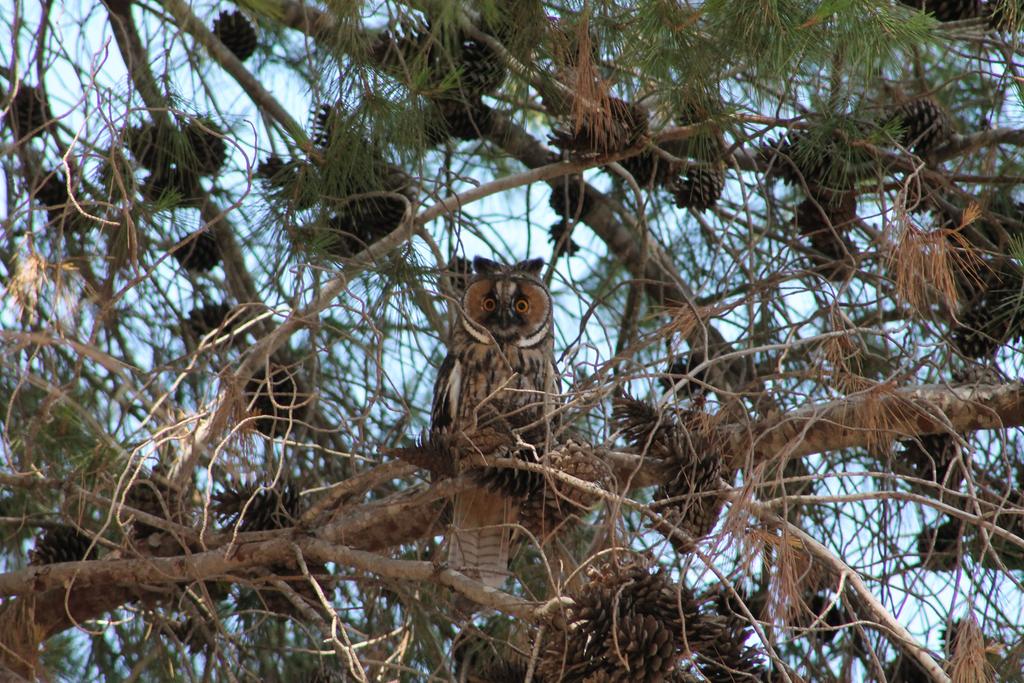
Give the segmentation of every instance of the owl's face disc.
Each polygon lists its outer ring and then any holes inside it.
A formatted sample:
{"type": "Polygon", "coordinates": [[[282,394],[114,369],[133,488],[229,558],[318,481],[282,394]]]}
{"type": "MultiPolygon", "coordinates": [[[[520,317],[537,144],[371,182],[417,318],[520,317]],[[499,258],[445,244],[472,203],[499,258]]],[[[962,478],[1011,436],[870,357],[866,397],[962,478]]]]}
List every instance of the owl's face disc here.
{"type": "Polygon", "coordinates": [[[551,314],[550,296],[541,283],[530,278],[513,276],[503,277],[495,274],[475,278],[467,288],[462,304],[468,319],[477,326],[487,330],[498,343],[513,342],[521,346],[532,346],[546,338],[551,314]]]}

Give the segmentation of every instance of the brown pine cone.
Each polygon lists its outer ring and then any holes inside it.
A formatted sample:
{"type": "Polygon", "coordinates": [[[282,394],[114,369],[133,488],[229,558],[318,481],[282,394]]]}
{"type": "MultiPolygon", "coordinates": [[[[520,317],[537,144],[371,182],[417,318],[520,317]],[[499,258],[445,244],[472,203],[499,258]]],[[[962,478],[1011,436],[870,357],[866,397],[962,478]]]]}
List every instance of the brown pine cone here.
{"type": "Polygon", "coordinates": [[[709,424],[709,416],[701,411],[693,410],[684,412],[680,417],[660,413],[646,403],[627,398],[615,400],[613,417],[626,438],[639,453],[662,460],[668,480],[656,492],[651,508],[666,518],[664,522],[658,523],[655,528],[666,535],[679,552],[692,550],[691,543],[707,535],[717,523],[724,501],[716,492],[720,489],[723,472],[720,448],[709,424]]]}
{"type": "MultiPolygon", "coordinates": [[[[526,498],[520,509],[519,522],[543,544],[552,538],[567,524],[577,521],[600,501],[600,497],[553,477],[544,477],[543,486],[526,498]]],[[[544,455],[539,462],[555,472],[561,472],[606,489],[610,487],[612,480],[611,471],[601,457],[600,451],[596,451],[590,447],[570,440],[558,449],[544,455]]]]}
{"type": "Polygon", "coordinates": [[[90,555],[95,555],[97,549],[89,550],[92,543],[90,538],[74,527],[65,525],[60,525],[46,529],[37,539],[35,546],[29,553],[29,564],[34,566],[90,559],[90,555]]]}
{"type": "Polygon", "coordinates": [[[691,594],[684,588],[673,585],[661,570],[652,571],[644,564],[631,558],[620,561],[614,560],[592,567],[588,573],[589,580],[571,596],[574,603],[569,609],[567,630],[555,632],[544,646],[537,668],[542,680],[574,682],[609,681],[660,683],[675,669],[684,652],[683,626],[679,611],[680,603],[687,623],[697,614],[697,606],[691,594]]]}
{"type": "Polygon", "coordinates": [[[977,17],[980,11],[980,4],[978,0],[898,0],[903,4],[923,11],[934,16],[937,21],[944,22],[957,21],[977,17]]]}

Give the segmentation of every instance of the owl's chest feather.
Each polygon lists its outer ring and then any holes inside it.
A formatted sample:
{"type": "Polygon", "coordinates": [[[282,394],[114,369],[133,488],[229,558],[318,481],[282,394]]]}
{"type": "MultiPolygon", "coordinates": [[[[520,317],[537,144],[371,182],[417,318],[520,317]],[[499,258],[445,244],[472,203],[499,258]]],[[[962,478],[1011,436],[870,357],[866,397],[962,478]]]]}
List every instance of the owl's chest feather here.
{"type": "Polygon", "coordinates": [[[463,416],[485,404],[501,411],[538,403],[545,388],[547,372],[545,366],[545,355],[540,350],[522,349],[510,344],[503,348],[496,345],[468,344],[458,358],[462,370],[459,413],[463,416]]]}

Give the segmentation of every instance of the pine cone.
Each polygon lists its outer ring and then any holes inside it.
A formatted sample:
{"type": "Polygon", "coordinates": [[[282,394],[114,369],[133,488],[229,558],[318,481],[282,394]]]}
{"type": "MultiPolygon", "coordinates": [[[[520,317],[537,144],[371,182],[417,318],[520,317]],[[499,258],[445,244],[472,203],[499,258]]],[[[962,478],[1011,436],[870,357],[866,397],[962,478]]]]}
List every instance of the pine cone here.
{"type": "Polygon", "coordinates": [[[16,139],[29,138],[42,134],[53,125],[53,117],[43,91],[41,87],[33,87],[21,84],[11,102],[6,120],[16,139]]]}
{"type": "Polygon", "coordinates": [[[888,669],[886,673],[886,678],[889,683],[932,683],[933,679],[931,675],[927,673],[915,658],[902,654],[888,669]]]}
{"type": "Polygon", "coordinates": [[[329,146],[334,132],[334,128],[337,124],[337,117],[341,115],[341,108],[328,104],[321,104],[315,108],[311,114],[310,135],[310,140],[313,146],[323,149],[329,146]]]}
{"type": "Polygon", "coordinates": [[[196,343],[212,331],[217,330],[221,333],[228,333],[235,325],[237,319],[223,329],[221,329],[233,308],[230,304],[224,302],[193,308],[184,324],[184,329],[192,342],[196,343]]]}
{"type": "Polygon", "coordinates": [[[845,233],[857,219],[857,203],[855,194],[851,192],[836,196],[829,196],[834,202],[821,198],[803,200],[797,207],[794,221],[801,234],[808,237],[811,246],[822,255],[814,258],[815,264],[822,268],[825,276],[834,280],[844,280],[856,265],[852,257],[858,253],[855,246],[846,238],[845,233]]]}
{"type": "MultiPolygon", "coordinates": [[[[552,538],[567,524],[588,513],[600,500],[597,496],[554,477],[544,477],[543,486],[529,495],[520,508],[519,522],[543,543],[552,538]]],[[[607,465],[594,449],[570,440],[558,449],[547,453],[541,459],[541,463],[555,472],[561,472],[606,489],[611,485],[612,475],[607,465]]]]}
{"type": "MultiPolygon", "coordinates": [[[[473,478],[480,485],[506,497],[520,499],[525,498],[535,492],[542,486],[543,477],[540,473],[505,467],[485,466],[473,469],[473,478]]],[[[532,448],[521,448],[503,456],[533,464],[537,464],[538,460],[532,448]]]]}
{"type": "Polygon", "coordinates": [[[806,133],[789,132],[779,139],[770,139],[759,151],[759,156],[762,162],[769,165],[771,173],[781,179],[785,184],[799,187],[805,185],[811,189],[829,185],[829,177],[832,173],[833,162],[827,149],[824,153],[812,149],[806,133]]]}
{"type": "Polygon", "coordinates": [[[838,601],[831,606],[825,614],[825,608],[832,602],[825,593],[815,593],[807,605],[815,620],[820,620],[813,634],[817,638],[823,642],[830,643],[834,640],[839,628],[843,627],[847,621],[843,611],[840,607],[838,601]]]}
{"type": "Polygon", "coordinates": [[[859,139],[870,139],[870,131],[867,126],[859,123],[837,120],[823,123],[821,128],[789,132],[780,139],[768,142],[759,152],[761,162],[769,165],[770,173],[780,178],[784,183],[805,189],[812,196],[838,204],[838,197],[850,191],[857,179],[867,177],[874,173],[875,162],[871,155],[856,144],[859,139]]]}
{"type": "Polygon", "coordinates": [[[676,179],[672,186],[672,192],[675,199],[675,203],[678,208],[690,208],[697,211],[703,212],[715,205],[723,192],[725,183],[724,165],[720,162],[715,162],[708,165],[700,166],[690,166],[683,177],[676,179]]]}
{"type": "Polygon", "coordinates": [[[173,195],[177,197],[182,203],[188,203],[197,199],[202,194],[202,189],[199,183],[199,177],[193,170],[175,165],[170,165],[149,173],[143,181],[140,190],[143,197],[150,201],[164,201],[173,195]]]}
{"type": "Polygon", "coordinates": [[[45,179],[35,190],[34,199],[47,209],[48,224],[59,229],[78,229],[84,225],[83,217],[72,203],[67,187],[66,179],[63,173],[58,170],[54,170],[46,175],[45,179]]]}
{"type": "Polygon", "coordinates": [[[911,467],[915,476],[921,478],[944,484],[948,488],[957,489],[963,478],[963,472],[959,468],[947,482],[949,470],[961,452],[953,434],[945,433],[921,435],[916,439],[901,442],[904,447],[900,457],[901,461],[911,467]]]}
{"type": "Polygon", "coordinates": [[[46,175],[46,177],[42,184],[38,186],[35,192],[34,197],[40,204],[50,210],[61,210],[69,200],[69,194],[67,190],[65,175],[58,170],[54,170],[46,175]]]}
{"type": "Polygon", "coordinates": [[[934,16],[937,21],[944,22],[957,21],[972,18],[979,16],[980,9],[978,0],[899,0],[902,4],[919,9],[934,16]]]}
{"type": "Polygon", "coordinates": [[[645,188],[660,186],[668,186],[679,173],[679,165],[663,158],[654,151],[645,151],[636,155],[622,159],[619,162],[633,177],[638,186],[645,188]]]}
{"type": "Polygon", "coordinates": [[[173,255],[186,270],[197,272],[205,272],[210,270],[220,263],[221,259],[220,249],[216,239],[211,233],[201,228],[187,237],[187,241],[172,252],[173,255]]]}
{"type": "Polygon", "coordinates": [[[257,46],[257,33],[245,15],[238,11],[230,12],[226,10],[221,12],[213,24],[213,33],[239,60],[243,62],[253,55],[257,46]]]}
{"type": "Polygon", "coordinates": [[[987,18],[990,28],[997,31],[1009,33],[1017,33],[1021,30],[1022,9],[1018,4],[1015,8],[1011,2],[1008,7],[1000,0],[991,0],[981,6],[981,14],[987,18]]]}
{"type": "Polygon", "coordinates": [[[952,330],[952,343],[967,358],[982,358],[992,355],[1004,344],[1011,340],[1019,342],[1024,340],[1024,280],[1018,270],[1010,264],[1006,264],[988,274],[982,289],[963,305],[959,318],[961,322],[952,330]]]}
{"type": "Polygon", "coordinates": [[[452,137],[462,140],[469,141],[484,138],[491,129],[494,110],[479,100],[472,101],[441,99],[435,101],[433,110],[435,125],[429,131],[429,141],[434,144],[440,144],[452,137]]]}
{"type": "Polygon", "coordinates": [[[282,436],[296,429],[303,418],[307,407],[307,400],[299,394],[298,386],[292,371],[280,364],[271,363],[270,370],[271,382],[267,380],[266,369],[261,369],[251,377],[245,389],[245,399],[251,413],[258,416],[253,423],[255,430],[269,437],[282,436]]]}
{"type": "Polygon", "coordinates": [[[552,193],[549,199],[549,204],[553,211],[565,220],[582,221],[590,212],[594,208],[591,199],[586,192],[586,184],[582,177],[578,175],[560,177],[552,181],[552,193]]]}
{"type": "Polygon", "coordinates": [[[415,206],[416,193],[411,179],[400,169],[388,165],[379,176],[366,181],[377,183],[376,187],[367,187],[365,191],[341,202],[335,214],[328,219],[331,241],[328,247],[328,252],[344,258],[353,256],[396,229],[405,217],[409,205],[415,206]]]}
{"type": "Polygon", "coordinates": [[[273,187],[279,187],[285,185],[294,173],[294,166],[275,154],[272,154],[258,164],[255,174],[258,177],[268,186],[273,187]]]}
{"type": "Polygon", "coordinates": [[[582,682],[601,681],[661,682],[673,671],[683,654],[683,623],[696,617],[697,609],[691,594],[684,588],[674,586],[660,569],[652,572],[644,566],[632,561],[618,562],[613,560],[603,565],[592,567],[587,582],[572,597],[575,603],[569,609],[567,630],[556,632],[544,646],[537,670],[544,681],[582,682]],[[684,618],[680,618],[680,603],[684,618]]]}
{"type": "Polygon", "coordinates": [[[701,615],[691,629],[688,623],[688,639],[693,649],[698,651],[699,655],[697,662],[699,670],[709,683],[761,683],[767,679],[768,673],[764,665],[764,654],[757,649],[746,645],[750,638],[750,629],[746,622],[734,617],[723,617],[701,615]],[[692,641],[689,636],[691,630],[697,632],[692,641]]]}
{"type": "Polygon", "coordinates": [[[95,547],[90,553],[91,539],[74,527],[65,525],[59,525],[45,530],[41,536],[37,538],[35,546],[29,553],[29,564],[35,566],[65,562],[74,562],[88,559],[96,553],[95,547]]]}
{"type": "Polygon", "coordinates": [[[161,169],[171,163],[174,156],[170,151],[172,144],[169,133],[164,132],[154,124],[148,123],[128,129],[125,135],[125,144],[138,165],[149,170],[161,169]]]}
{"type": "Polygon", "coordinates": [[[211,509],[223,527],[242,532],[280,529],[292,526],[300,513],[300,500],[297,489],[290,480],[284,480],[271,488],[259,483],[243,484],[233,487],[226,485],[223,490],[213,494],[211,502],[211,509]]]}
{"type": "Polygon", "coordinates": [[[171,125],[147,124],[130,129],[126,136],[126,144],[139,165],[152,171],[149,182],[157,189],[143,194],[157,196],[164,190],[173,189],[185,194],[194,190],[199,176],[213,175],[220,171],[227,159],[228,146],[223,133],[209,118],[192,117],[181,130],[171,125]]]}
{"type": "Polygon", "coordinates": [[[658,378],[659,383],[665,391],[671,391],[675,385],[688,377],[692,377],[692,381],[688,381],[677,389],[677,396],[692,398],[702,395],[706,389],[699,383],[706,382],[707,368],[699,371],[694,374],[692,370],[705,362],[704,353],[698,351],[678,356],[668,367],[666,373],[658,378]]]}
{"type": "Polygon", "coordinates": [[[209,176],[218,173],[227,160],[228,146],[222,131],[210,120],[193,118],[189,121],[184,130],[186,141],[192,157],[186,160],[188,167],[195,171],[198,175],[209,176]]]}
{"type": "MultiPolygon", "coordinates": [[[[132,483],[125,496],[125,505],[162,519],[175,523],[184,523],[186,516],[182,508],[182,498],[181,491],[173,486],[166,476],[162,465],[156,465],[150,473],[140,473],[132,483]]],[[[134,539],[147,541],[147,550],[159,555],[171,554],[180,550],[175,542],[168,545],[164,543],[165,531],[141,521],[134,520],[129,531],[134,539]]]]}
{"type": "Polygon", "coordinates": [[[961,522],[955,519],[951,519],[935,527],[925,527],[917,536],[917,548],[921,561],[921,566],[928,570],[937,572],[954,571],[959,564],[957,546],[962,533],[961,522]]]}
{"type": "Polygon", "coordinates": [[[439,91],[431,94],[433,100],[459,100],[470,102],[478,100],[481,96],[493,94],[507,78],[507,71],[497,54],[486,44],[466,35],[458,29],[433,32],[429,23],[422,26],[406,24],[398,32],[384,31],[371,48],[371,52],[384,67],[401,79],[417,72],[417,66],[425,66],[428,74],[427,88],[439,91]],[[455,87],[445,88],[452,74],[459,75],[455,87]]]}
{"type": "Polygon", "coordinates": [[[467,100],[477,99],[482,95],[489,95],[498,90],[507,77],[507,71],[496,53],[486,44],[475,39],[464,37],[460,45],[459,58],[461,68],[459,83],[461,92],[467,100]]]}
{"type": "Polygon", "coordinates": [[[717,441],[708,425],[708,415],[696,410],[684,412],[681,421],[669,414],[660,414],[652,407],[640,401],[625,398],[616,400],[613,406],[613,419],[637,452],[662,460],[666,471],[673,476],[655,492],[652,509],[666,518],[655,528],[666,535],[679,552],[692,551],[691,540],[696,541],[707,535],[717,523],[724,501],[716,492],[721,488],[722,459],[717,441]],[[677,528],[691,538],[684,538],[674,533],[677,528]]]}
{"type": "Polygon", "coordinates": [[[556,251],[554,259],[564,255],[568,257],[574,256],[581,248],[578,244],[569,237],[567,237],[567,233],[571,234],[570,224],[568,220],[563,219],[549,226],[548,239],[556,251]]]}
{"type": "Polygon", "coordinates": [[[890,115],[889,121],[900,125],[903,131],[899,139],[901,145],[922,157],[927,155],[948,141],[954,133],[954,127],[951,119],[935,100],[929,97],[922,97],[903,104],[890,115]]]}
{"type": "Polygon", "coordinates": [[[452,659],[457,680],[469,683],[521,683],[525,678],[527,670],[527,661],[518,653],[501,641],[471,635],[467,637],[461,636],[452,649],[452,659]]]}
{"type": "Polygon", "coordinates": [[[555,129],[549,137],[552,144],[560,149],[579,155],[599,155],[617,152],[636,146],[648,132],[648,114],[645,108],[638,104],[626,102],[613,97],[608,99],[607,110],[599,108],[585,111],[579,120],[575,122],[571,130],[555,129]]]}

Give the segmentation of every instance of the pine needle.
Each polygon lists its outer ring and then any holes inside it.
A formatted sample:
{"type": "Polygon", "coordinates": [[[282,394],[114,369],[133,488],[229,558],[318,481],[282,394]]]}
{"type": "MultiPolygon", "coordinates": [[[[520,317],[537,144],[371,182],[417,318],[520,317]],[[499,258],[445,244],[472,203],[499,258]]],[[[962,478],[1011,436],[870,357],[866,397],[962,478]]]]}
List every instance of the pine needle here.
{"type": "Polygon", "coordinates": [[[996,681],[993,669],[987,662],[984,636],[978,623],[973,613],[969,614],[956,624],[955,633],[951,646],[952,650],[950,665],[950,676],[952,683],[988,683],[996,681]]]}
{"type": "Polygon", "coordinates": [[[896,283],[896,292],[906,303],[926,314],[935,303],[940,304],[950,311],[955,311],[958,305],[957,274],[977,282],[980,259],[968,240],[962,235],[962,229],[976,219],[980,212],[976,204],[972,204],[964,212],[960,226],[952,228],[940,227],[930,231],[921,230],[909,220],[903,220],[903,230],[890,258],[891,267],[896,283]]]}

